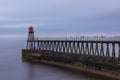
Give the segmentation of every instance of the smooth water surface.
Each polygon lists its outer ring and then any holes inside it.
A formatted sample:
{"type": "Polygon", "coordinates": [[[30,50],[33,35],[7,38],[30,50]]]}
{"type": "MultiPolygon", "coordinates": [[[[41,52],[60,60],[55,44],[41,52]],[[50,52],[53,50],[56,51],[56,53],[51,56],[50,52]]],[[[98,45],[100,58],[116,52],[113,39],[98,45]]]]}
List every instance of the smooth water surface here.
{"type": "Polygon", "coordinates": [[[1,42],[2,45],[0,47],[1,47],[0,52],[0,80],[99,80],[99,78],[97,79],[93,77],[89,76],[91,75],[86,75],[81,73],[77,73],[70,71],[60,68],[52,66],[41,64],[25,62],[22,62],[21,57],[21,48],[24,46],[21,44],[25,43],[20,41],[15,42],[13,41],[9,41],[8,43],[7,41],[5,45],[2,44],[5,44],[1,42]],[[13,43],[15,44],[12,44],[13,43]]]}

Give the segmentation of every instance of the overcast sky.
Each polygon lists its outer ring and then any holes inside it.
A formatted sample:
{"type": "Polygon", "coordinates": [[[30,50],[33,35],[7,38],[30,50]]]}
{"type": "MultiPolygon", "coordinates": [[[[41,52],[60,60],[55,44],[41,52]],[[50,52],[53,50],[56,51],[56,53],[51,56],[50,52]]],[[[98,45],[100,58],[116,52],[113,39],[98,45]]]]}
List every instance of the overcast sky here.
{"type": "Polygon", "coordinates": [[[55,36],[61,35],[66,36],[73,35],[84,34],[88,35],[89,34],[93,35],[101,33],[102,34],[115,34],[119,35],[120,27],[120,0],[0,0],[0,38],[25,38],[27,35],[27,28],[32,25],[35,27],[36,35],[40,37],[41,36],[55,36]]]}

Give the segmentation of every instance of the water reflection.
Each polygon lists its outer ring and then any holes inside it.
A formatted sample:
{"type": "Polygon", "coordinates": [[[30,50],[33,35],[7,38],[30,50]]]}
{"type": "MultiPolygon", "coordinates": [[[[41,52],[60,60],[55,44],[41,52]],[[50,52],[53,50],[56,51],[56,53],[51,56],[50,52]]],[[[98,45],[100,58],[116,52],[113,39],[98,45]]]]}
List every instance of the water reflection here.
{"type": "Polygon", "coordinates": [[[26,68],[27,68],[26,80],[99,80],[99,79],[92,77],[91,77],[88,75],[86,75],[82,73],[74,72],[61,68],[53,66],[46,65],[42,64],[30,63],[25,63],[27,64],[26,68]]]}

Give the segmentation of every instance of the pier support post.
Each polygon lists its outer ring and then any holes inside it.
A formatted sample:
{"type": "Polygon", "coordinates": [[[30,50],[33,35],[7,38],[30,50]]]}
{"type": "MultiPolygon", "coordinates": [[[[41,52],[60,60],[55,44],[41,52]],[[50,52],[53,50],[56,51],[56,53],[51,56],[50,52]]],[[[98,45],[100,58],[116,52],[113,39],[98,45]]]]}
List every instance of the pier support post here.
{"type": "Polygon", "coordinates": [[[118,46],[119,49],[118,56],[120,60],[120,43],[118,43],[119,48],[118,46]]]}
{"type": "Polygon", "coordinates": [[[90,43],[90,55],[94,55],[94,48],[93,43],[90,43]]]}
{"type": "Polygon", "coordinates": [[[84,54],[84,42],[82,42],[81,45],[81,54],[84,54]]]}
{"type": "Polygon", "coordinates": [[[115,43],[112,43],[112,57],[115,58],[116,57],[115,54],[115,43]]]}
{"type": "Polygon", "coordinates": [[[104,56],[104,50],[103,43],[101,43],[101,45],[100,56],[104,56]]]}
{"type": "Polygon", "coordinates": [[[98,43],[96,43],[95,50],[95,55],[99,56],[99,52],[98,43]]]}
{"type": "Polygon", "coordinates": [[[86,54],[90,54],[89,49],[89,45],[88,44],[90,43],[86,42],[86,46],[85,51],[86,54]]]}
{"type": "Polygon", "coordinates": [[[109,48],[109,43],[106,43],[106,56],[109,57],[110,57],[109,48]]]}

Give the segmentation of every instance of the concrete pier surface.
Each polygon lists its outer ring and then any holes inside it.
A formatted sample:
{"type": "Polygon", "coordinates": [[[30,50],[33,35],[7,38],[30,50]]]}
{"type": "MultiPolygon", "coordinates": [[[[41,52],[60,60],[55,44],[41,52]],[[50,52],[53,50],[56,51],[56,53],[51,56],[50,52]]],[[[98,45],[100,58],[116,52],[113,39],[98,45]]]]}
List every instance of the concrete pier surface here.
{"type": "Polygon", "coordinates": [[[85,64],[84,64],[81,62],[73,62],[73,63],[58,61],[57,60],[50,58],[52,59],[48,59],[44,58],[43,51],[39,51],[27,50],[23,49],[22,52],[22,59],[23,61],[34,62],[46,64],[52,65],[65,68],[70,70],[81,71],[79,72],[89,73],[91,75],[95,75],[105,77],[106,80],[120,80],[120,70],[119,69],[117,70],[108,69],[96,67],[94,66],[89,66],[85,64]]]}

